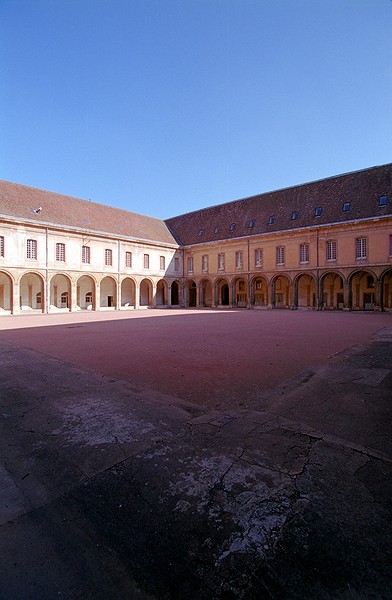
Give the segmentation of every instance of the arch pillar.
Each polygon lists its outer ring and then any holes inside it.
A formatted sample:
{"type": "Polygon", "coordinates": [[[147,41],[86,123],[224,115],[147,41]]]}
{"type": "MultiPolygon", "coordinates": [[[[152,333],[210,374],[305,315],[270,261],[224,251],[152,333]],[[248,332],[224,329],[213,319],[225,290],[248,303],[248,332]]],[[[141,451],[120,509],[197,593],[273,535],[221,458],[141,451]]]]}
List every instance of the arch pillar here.
{"type": "Polygon", "coordinates": [[[157,291],[157,284],[154,280],[152,283],[152,301],[151,303],[152,307],[156,307],[157,305],[157,295],[156,297],[157,291]]]}
{"type": "Polygon", "coordinates": [[[14,282],[13,287],[13,291],[11,301],[11,313],[14,314],[19,314],[20,312],[20,282],[18,281],[19,282],[14,282]]]}
{"type": "Polygon", "coordinates": [[[382,304],[383,306],[382,297],[382,282],[379,277],[376,283],[375,281],[374,292],[374,310],[380,312],[382,311],[382,304]]]}
{"type": "Polygon", "coordinates": [[[93,310],[98,311],[100,310],[101,288],[100,290],[101,284],[100,282],[96,284],[95,287],[94,294],[95,292],[95,298],[93,304],[93,310]]]}
{"type": "Polygon", "coordinates": [[[70,291],[70,311],[73,312],[77,311],[77,306],[78,302],[77,295],[77,284],[76,280],[71,282],[70,291]]]}
{"type": "Polygon", "coordinates": [[[347,279],[343,284],[344,303],[343,310],[347,311],[352,309],[352,305],[351,307],[352,300],[351,283],[350,279],[347,279]]]}

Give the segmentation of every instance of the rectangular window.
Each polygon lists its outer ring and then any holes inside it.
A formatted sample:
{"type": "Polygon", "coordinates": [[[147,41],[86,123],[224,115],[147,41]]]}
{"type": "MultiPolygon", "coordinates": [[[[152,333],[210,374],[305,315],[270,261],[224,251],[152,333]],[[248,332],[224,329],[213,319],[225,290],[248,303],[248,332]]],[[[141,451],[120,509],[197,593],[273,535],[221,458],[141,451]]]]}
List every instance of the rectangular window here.
{"type": "Polygon", "coordinates": [[[132,253],[128,251],[125,254],[125,264],[126,268],[132,268],[132,253]]]}
{"type": "Polygon", "coordinates": [[[202,258],[202,271],[204,272],[208,272],[208,255],[203,255],[202,258]]]}
{"type": "Polygon", "coordinates": [[[0,236],[0,257],[4,257],[5,255],[5,240],[4,236],[0,236]]]}
{"type": "Polygon", "coordinates": [[[263,262],[263,258],[262,249],[256,249],[255,252],[255,267],[261,267],[263,262]]]}
{"type": "Polygon", "coordinates": [[[165,256],[160,256],[160,270],[165,270],[165,256]]]}
{"type": "Polygon", "coordinates": [[[237,251],[236,254],[236,269],[242,269],[243,267],[243,252],[241,251],[237,251]]]}
{"type": "Polygon", "coordinates": [[[144,269],[149,269],[150,267],[150,259],[149,254],[144,254],[143,265],[144,269]]]}
{"type": "Polygon", "coordinates": [[[219,255],[218,253],[218,269],[219,271],[223,271],[225,268],[225,257],[224,253],[220,253],[219,255]]]}
{"type": "Polygon", "coordinates": [[[193,274],[193,266],[194,268],[193,261],[193,257],[188,257],[187,262],[187,266],[188,274],[193,274]]]}
{"type": "Polygon", "coordinates": [[[335,261],[337,257],[337,246],[336,241],[334,241],[330,240],[326,242],[326,260],[329,261],[335,261]]]}
{"type": "Polygon", "coordinates": [[[56,261],[63,262],[65,262],[65,244],[63,243],[56,243],[56,261]]]}
{"type": "Polygon", "coordinates": [[[27,242],[27,258],[36,260],[37,258],[37,240],[32,239],[28,239],[27,242]]]}
{"type": "Polygon", "coordinates": [[[90,247],[88,246],[82,246],[82,263],[86,264],[90,264],[90,247]]]}
{"type": "Polygon", "coordinates": [[[285,262],[285,248],[284,246],[280,246],[276,248],[276,264],[279,265],[283,265],[285,262]]]}
{"type": "Polygon", "coordinates": [[[367,257],[367,238],[357,238],[356,241],[356,259],[366,259],[367,257]]]}
{"type": "Polygon", "coordinates": [[[174,269],[175,271],[179,271],[180,267],[180,262],[178,257],[175,257],[174,262],[174,269]]]}
{"type": "Polygon", "coordinates": [[[305,243],[300,245],[300,263],[308,263],[309,261],[309,244],[305,243]]]}
{"type": "Polygon", "coordinates": [[[112,250],[110,249],[105,249],[105,265],[108,266],[112,266],[112,250]]]}

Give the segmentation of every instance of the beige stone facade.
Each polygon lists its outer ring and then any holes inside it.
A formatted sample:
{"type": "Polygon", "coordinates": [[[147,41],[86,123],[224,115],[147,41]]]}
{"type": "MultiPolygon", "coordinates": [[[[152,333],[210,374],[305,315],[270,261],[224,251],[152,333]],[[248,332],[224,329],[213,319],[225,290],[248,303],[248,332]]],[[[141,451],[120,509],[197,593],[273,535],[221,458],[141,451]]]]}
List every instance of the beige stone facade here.
{"type": "Polygon", "coordinates": [[[275,308],[331,310],[392,310],[392,164],[378,167],[205,209],[163,221],[85,201],[6,182],[0,182],[0,314],[16,314],[28,311],[48,312],[90,310],[127,310],[148,307],[226,307],[268,309],[275,308]]]}

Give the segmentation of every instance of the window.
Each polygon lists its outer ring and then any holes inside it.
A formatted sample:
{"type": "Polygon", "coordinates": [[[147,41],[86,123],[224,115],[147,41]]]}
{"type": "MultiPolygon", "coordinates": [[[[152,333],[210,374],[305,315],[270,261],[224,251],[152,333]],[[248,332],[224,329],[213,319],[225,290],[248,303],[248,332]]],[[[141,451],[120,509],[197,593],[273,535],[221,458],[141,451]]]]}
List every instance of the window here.
{"type": "Polygon", "coordinates": [[[5,255],[5,245],[4,236],[0,236],[0,257],[4,257],[5,255]]]}
{"type": "Polygon", "coordinates": [[[292,214],[291,219],[293,220],[297,220],[299,216],[299,211],[293,211],[292,214]]]}
{"type": "Polygon", "coordinates": [[[348,212],[350,209],[350,202],[344,202],[342,207],[342,211],[344,212],[348,212]]]}
{"type": "Polygon", "coordinates": [[[314,216],[317,217],[321,216],[323,211],[323,208],[321,207],[316,207],[315,210],[314,216]]]}
{"type": "Polygon", "coordinates": [[[382,206],[386,206],[387,204],[387,196],[385,195],[383,195],[379,197],[379,204],[380,208],[382,206]]]}
{"type": "Polygon", "coordinates": [[[188,257],[187,262],[187,266],[188,274],[193,274],[193,257],[188,257]]]}
{"type": "Polygon", "coordinates": [[[356,259],[366,259],[367,257],[367,238],[357,238],[356,241],[356,259]]]}
{"type": "Polygon", "coordinates": [[[269,218],[268,225],[273,225],[275,222],[275,218],[272,214],[269,218]]]}
{"type": "Polygon", "coordinates": [[[225,255],[224,253],[220,253],[219,255],[218,253],[218,269],[219,271],[223,271],[225,268],[225,255]]]}
{"type": "Polygon", "coordinates": [[[230,226],[229,230],[231,231],[229,232],[234,232],[235,230],[236,224],[234,223],[233,222],[230,226]]]}
{"type": "Polygon", "coordinates": [[[177,257],[175,257],[174,262],[174,269],[175,271],[179,271],[180,265],[179,258],[177,257]]]}
{"type": "Polygon", "coordinates": [[[36,260],[37,258],[37,240],[32,239],[28,239],[27,242],[27,258],[36,260]]]}
{"type": "Polygon", "coordinates": [[[165,270],[165,256],[160,256],[160,270],[165,270]]]}
{"type": "Polygon", "coordinates": [[[126,268],[132,268],[132,253],[129,251],[128,250],[125,254],[125,264],[126,268]]]}
{"type": "Polygon", "coordinates": [[[276,264],[279,265],[283,265],[285,262],[285,247],[283,246],[278,246],[276,249],[276,264]]]}
{"type": "Polygon", "coordinates": [[[144,254],[143,263],[144,270],[145,269],[149,269],[150,267],[150,259],[149,254],[144,254]]]}
{"type": "Polygon", "coordinates": [[[82,263],[86,264],[90,264],[90,247],[88,246],[82,246],[82,263]]]}
{"type": "Polygon", "coordinates": [[[219,233],[221,228],[219,227],[221,226],[216,226],[214,229],[214,233],[217,234],[219,233]]]}
{"type": "Polygon", "coordinates": [[[252,221],[251,219],[248,225],[249,230],[250,229],[254,228],[255,224],[255,220],[252,219],[252,221]]]}
{"type": "Polygon", "coordinates": [[[203,255],[202,258],[202,271],[204,272],[208,272],[208,255],[203,255]]]}
{"type": "Polygon", "coordinates": [[[300,244],[300,263],[308,263],[309,261],[309,244],[307,243],[302,243],[304,244],[300,244]]]}
{"type": "Polygon", "coordinates": [[[56,261],[63,262],[65,262],[65,244],[63,243],[56,243],[56,261]]]}
{"type": "Polygon", "coordinates": [[[337,246],[336,241],[328,240],[326,243],[326,260],[329,261],[335,261],[337,257],[337,246]]]}
{"type": "Polygon", "coordinates": [[[204,233],[204,229],[202,228],[200,228],[198,232],[198,236],[201,237],[204,233]]]}
{"type": "Polygon", "coordinates": [[[236,254],[236,269],[242,269],[243,267],[243,252],[241,251],[237,251],[236,254]]]}
{"type": "Polygon", "coordinates": [[[375,283],[374,278],[372,275],[368,275],[367,278],[367,288],[373,288],[375,287],[375,283]]]}
{"type": "Polygon", "coordinates": [[[108,266],[112,266],[112,250],[110,249],[105,249],[105,265],[108,266]]]}
{"type": "Polygon", "coordinates": [[[389,240],[389,256],[392,256],[392,235],[390,235],[389,240]]]}
{"type": "Polygon", "coordinates": [[[260,267],[262,266],[263,258],[262,249],[256,249],[255,252],[255,267],[260,267]]]}

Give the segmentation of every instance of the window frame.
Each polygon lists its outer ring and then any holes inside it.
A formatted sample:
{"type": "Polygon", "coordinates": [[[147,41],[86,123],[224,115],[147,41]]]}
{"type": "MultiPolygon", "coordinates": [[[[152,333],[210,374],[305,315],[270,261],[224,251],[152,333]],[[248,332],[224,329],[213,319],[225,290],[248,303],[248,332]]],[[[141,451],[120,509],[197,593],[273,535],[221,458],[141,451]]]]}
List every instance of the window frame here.
{"type": "Polygon", "coordinates": [[[204,273],[208,273],[208,255],[202,255],[202,272],[204,273]]]}
{"type": "Polygon", "coordinates": [[[236,270],[243,270],[243,251],[241,250],[237,250],[235,256],[235,266],[236,270]]]}
{"type": "Polygon", "coordinates": [[[280,266],[285,265],[285,246],[281,245],[276,247],[276,266],[280,266]]]}
{"type": "Polygon", "coordinates": [[[130,251],[126,251],[125,254],[125,267],[128,268],[132,268],[132,252],[130,251]]]}
{"type": "Polygon", "coordinates": [[[300,255],[299,256],[299,263],[301,264],[305,264],[309,263],[309,257],[310,253],[309,248],[309,244],[308,242],[304,242],[300,244],[299,251],[300,255]]]}
{"type": "Polygon", "coordinates": [[[143,258],[143,269],[145,270],[149,270],[150,268],[150,256],[148,253],[144,253],[143,258]]]}
{"type": "Polygon", "coordinates": [[[0,236],[0,258],[4,258],[5,256],[5,236],[0,236]]]}
{"type": "Polygon", "coordinates": [[[193,256],[188,256],[187,259],[187,271],[188,275],[192,275],[194,272],[194,260],[193,256]]]}
{"type": "Polygon", "coordinates": [[[261,248],[256,248],[254,251],[254,262],[255,268],[259,268],[263,266],[263,249],[261,248]]]}
{"type": "Polygon", "coordinates": [[[160,255],[159,259],[160,263],[160,269],[161,271],[165,271],[166,266],[165,265],[165,257],[164,255],[160,255]]]}
{"type": "Polygon", "coordinates": [[[61,242],[56,242],[55,253],[55,258],[56,262],[66,262],[65,259],[65,243],[61,242]]]}
{"type": "Polygon", "coordinates": [[[333,262],[337,260],[337,244],[336,240],[326,240],[326,261],[329,262],[333,262]]]}
{"type": "Polygon", "coordinates": [[[218,253],[218,271],[221,271],[219,272],[225,271],[225,253],[218,253]]]}
{"type": "Polygon", "coordinates": [[[38,252],[37,245],[37,241],[36,239],[28,238],[26,242],[26,258],[29,260],[37,260],[38,252]]]}
{"type": "Polygon", "coordinates": [[[91,247],[86,245],[82,245],[82,264],[86,264],[90,265],[91,263],[91,247]]]}
{"type": "Polygon", "coordinates": [[[113,267],[113,254],[112,249],[108,248],[105,248],[104,253],[104,260],[105,266],[113,267]]]}
{"type": "Polygon", "coordinates": [[[365,237],[360,237],[356,238],[355,243],[355,256],[356,260],[366,260],[368,257],[368,238],[364,236],[365,237]]]}

